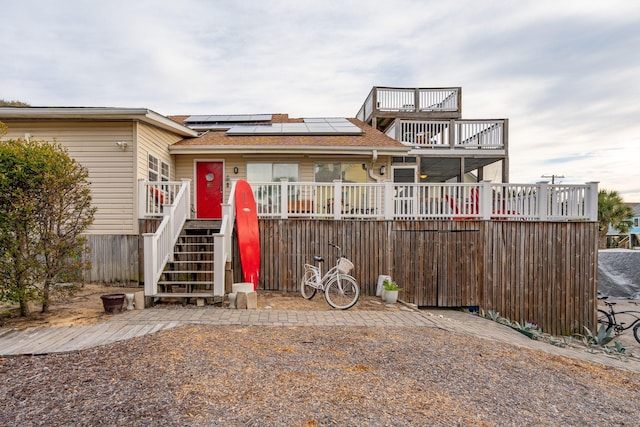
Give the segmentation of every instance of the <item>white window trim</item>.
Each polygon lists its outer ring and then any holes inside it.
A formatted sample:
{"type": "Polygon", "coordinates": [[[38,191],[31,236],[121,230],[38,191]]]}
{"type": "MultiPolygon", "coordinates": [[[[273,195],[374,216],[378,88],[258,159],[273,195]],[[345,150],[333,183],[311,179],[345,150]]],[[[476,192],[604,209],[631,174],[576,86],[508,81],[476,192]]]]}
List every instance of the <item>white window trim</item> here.
{"type": "Polygon", "coordinates": [[[147,177],[149,181],[160,181],[165,182],[170,181],[171,165],[163,160],[156,156],[151,153],[148,153],[147,160],[147,177]],[[150,165],[152,159],[155,160],[157,167],[155,171],[150,165]],[[155,174],[157,178],[154,180],[151,179],[151,174],[155,174]],[[167,173],[166,176],[163,172],[164,166],[166,166],[167,173]]]}

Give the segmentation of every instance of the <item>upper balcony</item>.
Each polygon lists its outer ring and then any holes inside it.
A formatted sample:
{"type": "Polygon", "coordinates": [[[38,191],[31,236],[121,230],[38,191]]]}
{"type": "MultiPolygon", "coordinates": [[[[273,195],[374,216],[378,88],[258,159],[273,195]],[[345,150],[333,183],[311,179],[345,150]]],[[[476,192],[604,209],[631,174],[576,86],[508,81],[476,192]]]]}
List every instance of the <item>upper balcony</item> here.
{"type": "Polygon", "coordinates": [[[409,119],[455,119],[461,117],[461,101],[462,91],[461,87],[441,88],[398,88],[374,86],[356,116],[360,120],[371,125],[375,128],[384,131],[389,124],[396,118],[409,119]]]}
{"type": "Polygon", "coordinates": [[[438,149],[441,153],[443,148],[450,153],[457,150],[489,150],[488,154],[495,155],[503,155],[507,152],[508,136],[508,120],[504,119],[478,120],[408,120],[396,119],[385,130],[386,135],[416,149],[425,148],[438,149]]]}

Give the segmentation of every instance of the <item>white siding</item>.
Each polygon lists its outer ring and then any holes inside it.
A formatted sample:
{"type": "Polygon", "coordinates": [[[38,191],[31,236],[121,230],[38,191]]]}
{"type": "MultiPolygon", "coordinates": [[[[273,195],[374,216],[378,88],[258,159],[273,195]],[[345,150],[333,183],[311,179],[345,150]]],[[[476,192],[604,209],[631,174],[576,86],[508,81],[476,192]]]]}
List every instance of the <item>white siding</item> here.
{"type": "Polygon", "coordinates": [[[137,234],[137,219],[134,212],[134,159],[133,155],[134,127],[133,122],[91,122],[58,120],[56,121],[4,121],[9,127],[9,133],[4,139],[23,137],[29,132],[32,139],[56,142],[67,148],[69,155],[88,169],[93,204],[97,209],[94,223],[89,230],[89,234],[137,234]],[[125,152],[116,145],[116,141],[125,141],[128,145],[125,152]]]}
{"type": "Polygon", "coordinates": [[[137,142],[138,161],[137,164],[137,179],[148,179],[148,153],[170,165],[170,172],[171,180],[175,180],[175,166],[171,156],[168,150],[168,146],[182,139],[181,137],[163,130],[144,123],[138,123],[137,142]]]}

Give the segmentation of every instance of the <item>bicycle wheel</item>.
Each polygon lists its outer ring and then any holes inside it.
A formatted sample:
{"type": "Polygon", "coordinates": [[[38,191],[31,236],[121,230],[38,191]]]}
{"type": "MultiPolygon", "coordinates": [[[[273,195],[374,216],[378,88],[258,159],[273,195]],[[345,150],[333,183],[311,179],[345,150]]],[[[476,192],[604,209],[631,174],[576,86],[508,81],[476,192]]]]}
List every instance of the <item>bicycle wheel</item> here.
{"type": "Polygon", "coordinates": [[[633,331],[634,336],[637,342],[640,343],[640,323],[639,323],[634,326],[633,331]]]}
{"type": "Polygon", "coordinates": [[[359,287],[356,280],[352,276],[346,275],[339,275],[338,278],[333,277],[325,288],[324,296],[328,304],[333,307],[339,309],[347,309],[355,305],[359,297],[359,287]]]}
{"type": "MultiPolygon", "coordinates": [[[[597,321],[598,325],[597,327],[599,330],[600,326],[600,325],[604,325],[607,330],[613,327],[613,321],[609,313],[601,309],[597,309],[597,321]]],[[[596,331],[592,331],[596,334],[598,333],[597,329],[596,331]]]]}
{"type": "Polygon", "coordinates": [[[309,269],[305,271],[301,284],[300,291],[302,296],[306,299],[311,300],[315,296],[317,289],[313,286],[311,284],[315,283],[315,276],[314,271],[309,269]]]}

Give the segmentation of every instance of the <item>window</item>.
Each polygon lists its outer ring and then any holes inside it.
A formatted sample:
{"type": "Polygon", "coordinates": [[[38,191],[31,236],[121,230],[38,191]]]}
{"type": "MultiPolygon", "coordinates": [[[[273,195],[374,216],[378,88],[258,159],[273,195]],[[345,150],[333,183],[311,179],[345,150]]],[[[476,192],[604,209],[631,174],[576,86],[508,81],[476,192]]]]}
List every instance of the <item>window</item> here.
{"type": "Polygon", "coordinates": [[[283,179],[286,179],[291,182],[295,182],[299,180],[298,164],[276,163],[247,163],[247,180],[250,182],[279,182],[283,179]]]}
{"type": "Polygon", "coordinates": [[[633,219],[633,223],[634,225],[632,226],[636,227],[640,227],[640,218],[638,217],[637,217],[633,219]]]}
{"type": "Polygon", "coordinates": [[[158,181],[170,181],[170,165],[165,162],[160,160],[149,153],[148,158],[148,180],[153,182],[158,181]]]}
{"type": "Polygon", "coordinates": [[[335,180],[342,180],[343,182],[360,183],[365,183],[367,180],[367,173],[362,163],[317,163],[314,168],[314,174],[315,182],[332,182],[335,180]]]}

